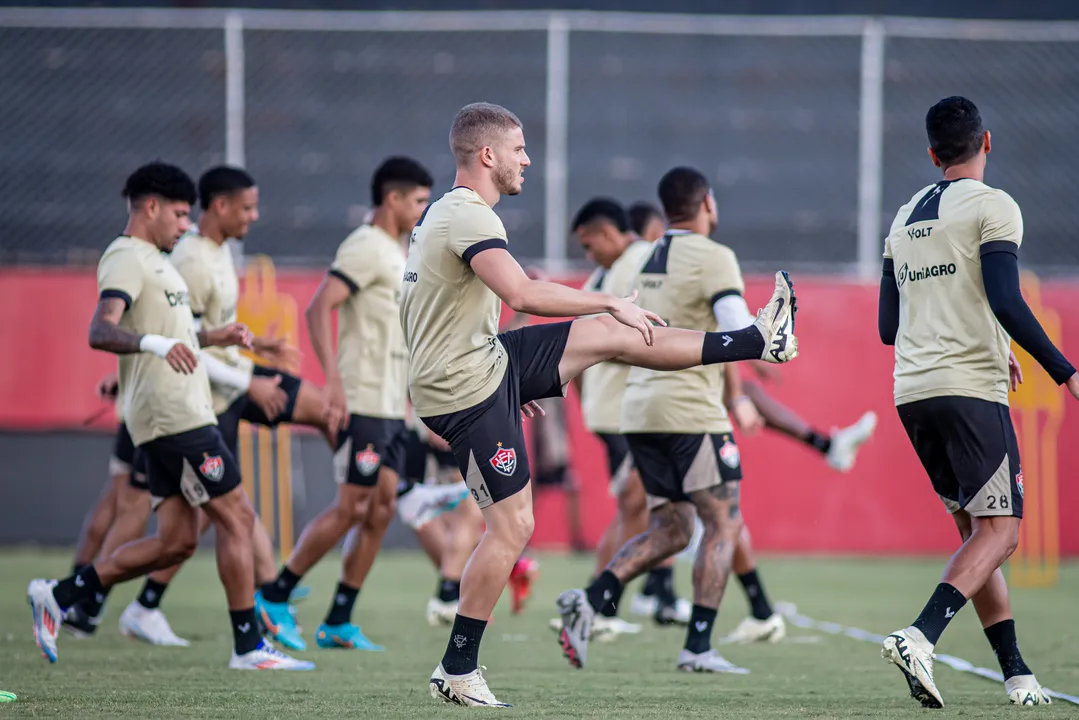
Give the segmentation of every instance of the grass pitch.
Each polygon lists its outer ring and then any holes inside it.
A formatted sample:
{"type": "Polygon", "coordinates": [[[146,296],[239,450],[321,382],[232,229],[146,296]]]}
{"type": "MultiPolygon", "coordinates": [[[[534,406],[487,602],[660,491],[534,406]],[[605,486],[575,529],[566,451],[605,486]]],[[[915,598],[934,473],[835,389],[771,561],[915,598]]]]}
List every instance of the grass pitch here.
{"type": "MultiPolygon", "coordinates": [[[[111,596],[104,624],[92,641],[60,636],[58,665],[49,666],[34,647],[23,589],[32,577],[65,575],[70,564],[70,553],[0,550],[0,689],[17,692],[18,702],[0,705],[0,717],[400,718],[436,718],[466,715],[468,710],[439,704],[428,696],[427,677],[442,656],[448,629],[427,627],[422,610],[437,581],[428,563],[419,554],[387,553],[380,558],[357,603],[356,619],[372,639],[388,647],[385,653],[313,650],[301,654],[319,665],[313,674],[227,671],[231,638],[212,554],[200,553],[179,576],[162,603],[175,632],[193,642],[190,648],[153,648],[120,637],[115,623],[138,589],[138,581],[119,587],[111,596]]],[[[751,670],[748,676],[687,675],[673,670],[683,631],[647,625],[643,634],[589,647],[589,667],[577,672],[568,667],[547,624],[558,591],[581,583],[590,573],[592,559],[541,555],[541,578],[526,613],[513,618],[504,598],[486,635],[480,660],[498,697],[518,706],[507,713],[518,718],[920,718],[928,713],[911,700],[898,671],[880,660],[877,645],[791,628],[792,641],[776,645],[719,648],[728,659],[751,670]]],[[[885,634],[911,622],[938,579],[943,560],[765,558],[760,568],[771,598],[794,602],[805,615],[885,634]]],[[[1063,566],[1061,585],[1052,589],[1012,591],[1021,647],[1043,685],[1062,692],[1079,694],[1079,564],[1063,566]]],[[[1047,708],[1022,709],[1010,707],[1001,685],[939,665],[935,675],[947,706],[933,717],[996,718],[1027,711],[1048,718],[1079,717],[1079,706],[1058,702],[1047,708]]],[[[971,606],[949,628],[937,649],[991,669],[997,666],[971,606]]],[[[328,558],[306,580],[314,592],[298,611],[309,643],[327,608],[336,578],[336,558],[328,558]]],[[[743,617],[746,606],[739,586],[733,580],[715,632],[717,639],[743,617]]],[[[688,596],[690,568],[680,564],[675,576],[681,593],[688,596]]]]}

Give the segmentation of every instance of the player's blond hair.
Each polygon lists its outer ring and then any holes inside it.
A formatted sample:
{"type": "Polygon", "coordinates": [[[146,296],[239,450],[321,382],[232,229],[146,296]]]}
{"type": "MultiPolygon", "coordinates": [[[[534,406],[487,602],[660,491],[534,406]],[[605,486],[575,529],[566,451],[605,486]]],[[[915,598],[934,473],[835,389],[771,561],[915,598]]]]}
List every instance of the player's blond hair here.
{"type": "Polygon", "coordinates": [[[482,148],[491,146],[504,132],[523,127],[522,122],[514,113],[503,107],[489,103],[481,102],[467,105],[460,110],[453,121],[449,138],[451,148],[458,166],[469,166],[476,155],[482,148]]]}

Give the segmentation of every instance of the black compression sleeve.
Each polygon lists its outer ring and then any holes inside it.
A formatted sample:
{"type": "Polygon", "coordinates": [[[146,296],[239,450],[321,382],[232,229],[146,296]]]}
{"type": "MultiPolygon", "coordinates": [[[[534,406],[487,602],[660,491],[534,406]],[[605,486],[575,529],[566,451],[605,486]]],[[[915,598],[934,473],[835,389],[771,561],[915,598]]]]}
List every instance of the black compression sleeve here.
{"type": "Polygon", "coordinates": [[[983,245],[981,261],[983,281],[988,301],[995,316],[1005,331],[1042,366],[1059,386],[1075,374],[1076,370],[1052,343],[1022,297],[1020,286],[1016,244],[1008,242],[996,242],[983,245]]]}
{"type": "Polygon", "coordinates": [[[878,330],[881,341],[886,345],[895,345],[899,323],[899,292],[894,273],[894,263],[892,259],[886,258],[883,263],[882,276],[880,286],[878,305],[878,330]]]}

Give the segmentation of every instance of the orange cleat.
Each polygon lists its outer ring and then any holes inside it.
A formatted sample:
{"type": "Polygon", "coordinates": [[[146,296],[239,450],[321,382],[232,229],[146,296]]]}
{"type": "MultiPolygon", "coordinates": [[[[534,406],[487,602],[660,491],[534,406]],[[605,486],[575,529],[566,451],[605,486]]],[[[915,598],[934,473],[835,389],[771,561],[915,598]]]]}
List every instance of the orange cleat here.
{"type": "Polygon", "coordinates": [[[531,594],[532,583],[538,576],[539,563],[535,559],[522,555],[514,565],[509,581],[511,591],[512,611],[514,615],[520,614],[531,594]]]}

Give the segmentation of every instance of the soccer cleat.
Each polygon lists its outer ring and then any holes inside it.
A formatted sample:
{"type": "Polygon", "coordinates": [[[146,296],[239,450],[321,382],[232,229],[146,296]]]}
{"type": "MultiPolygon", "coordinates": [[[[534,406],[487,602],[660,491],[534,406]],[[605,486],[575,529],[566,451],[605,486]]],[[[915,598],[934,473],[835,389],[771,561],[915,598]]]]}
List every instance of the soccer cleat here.
{"type": "Polygon", "coordinates": [[[293,590],[289,597],[289,602],[292,604],[297,604],[307,599],[310,595],[311,590],[309,586],[304,585],[302,586],[296,586],[293,590]]]}
{"type": "Polygon", "coordinates": [[[847,427],[833,430],[831,437],[831,445],[826,457],[829,465],[834,469],[841,472],[849,472],[853,467],[860,447],[871,438],[875,430],[877,422],[877,415],[872,411],[868,411],[855,423],[847,427]]]}
{"type": "Polygon", "coordinates": [[[325,649],[341,648],[380,652],[385,650],[384,647],[373,642],[364,635],[360,627],[354,624],[330,625],[323,623],[316,632],[316,643],[318,647],[325,649]]]}
{"type": "Polygon", "coordinates": [[[444,702],[469,707],[511,708],[512,705],[498,701],[489,688],[483,674],[484,668],[479,668],[465,675],[454,676],[446,673],[440,663],[432,674],[429,683],[429,688],[431,696],[444,702]]]}
{"type": "Polygon", "coordinates": [[[714,648],[699,654],[691,652],[686,649],[682,649],[679,655],[677,667],[680,671],[737,674],[743,675],[749,674],[749,670],[735,665],[724,658],[714,648]]]}
{"type": "MultiPolygon", "coordinates": [[[[611,642],[621,635],[639,634],[643,630],[641,625],[625,621],[617,617],[608,617],[601,615],[595,615],[591,631],[591,640],[599,642],[611,642]]],[[[556,632],[560,632],[563,626],[561,618],[552,618],[549,622],[549,627],[556,632]]]]}
{"type": "Polygon", "coordinates": [[[415,484],[403,495],[398,498],[397,503],[398,515],[402,522],[414,530],[418,530],[442,514],[455,510],[470,495],[465,483],[463,481],[450,485],[437,485],[415,484]]]}
{"type": "Polygon", "coordinates": [[[748,644],[758,642],[765,642],[776,643],[782,640],[786,635],[786,624],[781,614],[774,611],[771,616],[764,620],[759,620],[753,617],[747,617],[727,636],[726,640],[731,643],[748,644]]]}
{"type": "Polygon", "coordinates": [[[93,617],[89,616],[82,604],[77,604],[67,610],[64,616],[62,629],[74,637],[80,639],[86,639],[91,637],[96,631],[100,623],[101,616],[93,617]]]}
{"type": "Polygon", "coordinates": [[[148,609],[133,600],[122,613],[119,620],[119,629],[121,634],[127,637],[144,641],[152,645],[186,647],[190,645],[188,641],[177,636],[171,628],[163,612],[158,609],[148,609]]]}
{"type": "Polygon", "coordinates": [[[919,701],[923,707],[936,709],[944,706],[942,697],[934,682],[933,674],[934,648],[917,629],[911,627],[891,634],[882,643],[882,658],[894,664],[902,671],[910,690],[911,697],[919,701]]]}
{"type": "Polygon", "coordinates": [[[306,644],[301,635],[295,617],[294,613],[287,602],[275,603],[265,601],[260,590],[255,592],[255,605],[256,615],[264,635],[279,643],[290,650],[301,651],[306,650],[306,644]]]}
{"type": "Polygon", "coordinates": [[[27,598],[32,610],[35,642],[46,659],[51,663],[56,663],[58,658],[56,641],[59,629],[63,621],[63,612],[56,601],[52,591],[57,582],[53,580],[35,579],[30,582],[27,591],[27,598]]]}
{"type": "Polygon", "coordinates": [[[448,602],[444,602],[436,598],[430,598],[427,605],[426,612],[426,618],[429,625],[435,627],[442,625],[452,625],[456,617],[459,605],[459,601],[448,602]]]}
{"type": "Polygon", "coordinates": [[[313,662],[297,660],[279,651],[271,643],[262,640],[255,650],[239,655],[233,652],[229,665],[229,669],[246,670],[273,670],[304,671],[316,669],[313,662]]]}
{"type": "Polygon", "coordinates": [[[783,363],[794,359],[798,353],[798,343],[794,333],[795,317],[797,308],[793,285],[785,271],[780,271],[775,274],[775,289],[773,295],[764,308],[759,311],[754,324],[764,337],[765,348],[760,359],[773,363],[783,363]]]}
{"type": "Polygon", "coordinates": [[[658,603],[654,595],[648,595],[636,594],[631,598],[629,612],[633,615],[643,617],[653,617],[656,613],[658,607],[658,603]]]}
{"type": "Polygon", "coordinates": [[[523,610],[525,605],[531,594],[531,584],[538,576],[539,562],[532,558],[523,556],[518,559],[513,568],[509,580],[511,592],[511,611],[513,615],[520,614],[523,610]]]}
{"type": "Polygon", "coordinates": [[[588,644],[595,613],[588,600],[585,591],[580,589],[574,589],[563,592],[556,601],[563,627],[559,633],[559,642],[565,657],[574,668],[583,668],[586,661],[588,644]]]}
{"type": "Polygon", "coordinates": [[[1044,705],[1051,704],[1052,700],[1040,685],[1034,675],[1020,675],[1005,680],[1005,689],[1012,704],[1025,706],[1032,705],[1044,705]]]}
{"type": "Polygon", "coordinates": [[[689,624],[692,613],[692,606],[690,602],[683,598],[677,598],[673,604],[660,604],[657,600],[657,606],[653,619],[659,625],[675,625],[686,626],[689,624]]]}

